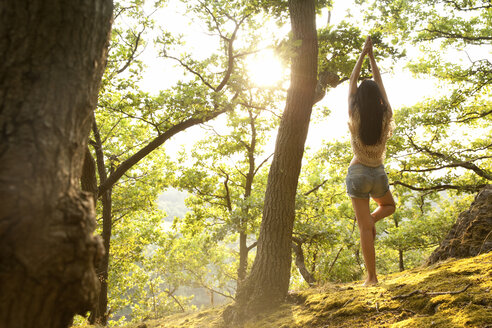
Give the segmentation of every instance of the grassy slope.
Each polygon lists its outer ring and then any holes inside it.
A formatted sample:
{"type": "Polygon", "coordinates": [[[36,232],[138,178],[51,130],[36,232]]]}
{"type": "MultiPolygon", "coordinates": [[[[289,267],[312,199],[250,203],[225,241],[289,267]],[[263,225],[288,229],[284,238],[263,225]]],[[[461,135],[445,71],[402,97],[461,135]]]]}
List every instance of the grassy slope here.
{"type": "MultiPolygon", "coordinates": [[[[245,323],[244,328],[260,328],[351,327],[437,327],[441,328],[454,327],[492,327],[492,253],[472,258],[445,262],[428,267],[415,269],[380,277],[380,285],[372,287],[361,287],[360,282],[336,285],[332,284],[302,291],[291,294],[291,301],[274,312],[258,316],[245,323]]],[[[128,326],[124,328],[226,328],[221,319],[224,306],[193,313],[176,315],[135,325],[128,326]]]]}

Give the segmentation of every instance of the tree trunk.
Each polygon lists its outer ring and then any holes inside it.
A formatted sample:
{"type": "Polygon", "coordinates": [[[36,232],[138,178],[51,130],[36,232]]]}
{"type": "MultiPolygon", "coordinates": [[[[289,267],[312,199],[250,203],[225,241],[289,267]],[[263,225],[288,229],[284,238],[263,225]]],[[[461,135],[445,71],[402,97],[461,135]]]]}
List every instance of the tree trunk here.
{"type": "Polygon", "coordinates": [[[94,204],[96,204],[97,200],[98,189],[96,171],[96,164],[94,158],[93,158],[88,146],[87,145],[85,153],[81,179],[81,187],[83,191],[86,191],[91,193],[93,197],[94,204]]]}
{"type": "MultiPolygon", "coordinates": [[[[244,216],[241,218],[239,236],[239,263],[238,270],[237,289],[239,289],[241,284],[244,280],[246,278],[248,265],[248,256],[250,248],[247,245],[247,225],[249,224],[250,217],[249,213],[250,207],[248,204],[244,210],[244,216]]],[[[256,123],[255,118],[251,110],[249,110],[249,114],[251,133],[251,138],[249,146],[247,146],[247,156],[249,167],[247,175],[246,173],[244,199],[246,200],[251,196],[253,183],[255,178],[256,172],[255,156],[257,140],[256,123]]]]}
{"type": "Polygon", "coordinates": [[[400,272],[401,272],[405,271],[404,260],[404,251],[400,249],[399,252],[399,268],[400,272]]]}
{"type": "Polygon", "coordinates": [[[104,249],[104,253],[97,269],[98,278],[101,286],[94,316],[95,323],[106,326],[108,317],[109,316],[107,307],[108,301],[108,284],[109,264],[110,244],[112,232],[112,190],[110,187],[103,195],[101,201],[103,209],[103,225],[102,234],[104,249]]]}
{"type": "MultiPolygon", "coordinates": [[[[405,270],[404,265],[404,253],[403,249],[399,248],[398,250],[399,258],[399,271],[402,272],[405,270]]],[[[399,226],[399,215],[393,215],[393,220],[396,228],[400,227],[399,226]]],[[[424,214],[423,211],[422,207],[421,209],[422,215],[424,214]]]]}
{"type": "Polygon", "coordinates": [[[290,277],[292,232],[295,214],[295,197],[312,107],[317,79],[317,39],[315,23],[315,0],[293,0],[289,2],[293,40],[302,42],[298,48],[297,55],[292,59],[291,72],[291,85],[288,91],[285,110],[279,127],[274,156],[268,178],[262,221],[257,249],[257,254],[250,274],[238,290],[236,304],[234,310],[226,311],[224,317],[225,321],[234,320],[241,320],[244,314],[265,310],[278,305],[283,301],[288,291],[290,277]]]}
{"type": "MultiPolygon", "coordinates": [[[[105,326],[107,323],[108,316],[107,311],[108,295],[108,284],[109,262],[110,245],[112,232],[112,186],[104,191],[101,197],[102,213],[102,236],[104,248],[104,253],[97,269],[97,274],[101,286],[99,294],[97,298],[97,302],[90,316],[89,320],[92,325],[96,323],[105,326]]],[[[93,123],[93,132],[95,140],[95,146],[96,160],[100,181],[100,185],[104,184],[107,180],[106,168],[104,154],[102,148],[102,141],[96,121],[94,116],[93,123]]],[[[114,171],[111,168],[111,173],[114,171]]]]}
{"type": "Polygon", "coordinates": [[[247,234],[243,232],[239,232],[239,260],[238,273],[237,288],[239,288],[240,284],[243,282],[246,277],[248,262],[248,256],[249,250],[247,246],[247,234]]]}
{"type": "Polygon", "coordinates": [[[92,235],[95,227],[93,202],[90,194],[80,191],[80,179],[91,119],[103,70],[111,25],[112,0],[65,1],[59,0],[5,0],[0,3],[0,267],[0,327],[68,327],[74,314],[87,312],[96,296],[98,284],[94,268],[102,250],[101,241],[92,235]]]}
{"type": "Polygon", "coordinates": [[[296,256],[295,257],[295,263],[299,271],[304,279],[308,284],[309,286],[313,286],[316,282],[316,280],[312,274],[310,273],[306,267],[304,254],[302,248],[302,242],[299,242],[295,241],[292,243],[292,247],[296,256]]]}

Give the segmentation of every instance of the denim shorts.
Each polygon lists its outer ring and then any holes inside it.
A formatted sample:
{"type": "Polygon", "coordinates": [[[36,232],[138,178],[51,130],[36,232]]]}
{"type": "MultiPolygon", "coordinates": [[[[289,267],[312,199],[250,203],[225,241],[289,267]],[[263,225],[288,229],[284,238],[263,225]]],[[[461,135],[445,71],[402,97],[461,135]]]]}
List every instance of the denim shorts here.
{"type": "Polygon", "coordinates": [[[350,197],[357,198],[379,198],[384,196],[389,189],[388,178],[382,165],[378,167],[369,167],[358,163],[349,166],[346,181],[347,193],[350,197]]]}

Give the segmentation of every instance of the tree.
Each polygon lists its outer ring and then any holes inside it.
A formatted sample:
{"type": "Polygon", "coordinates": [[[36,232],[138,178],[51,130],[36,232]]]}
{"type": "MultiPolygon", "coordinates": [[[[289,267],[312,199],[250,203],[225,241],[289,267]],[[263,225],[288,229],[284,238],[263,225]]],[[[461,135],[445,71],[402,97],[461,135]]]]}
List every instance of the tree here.
{"type": "MultiPolygon", "coordinates": [[[[203,234],[209,235],[211,239],[219,243],[227,239],[239,237],[239,263],[237,267],[237,285],[246,277],[248,265],[248,254],[256,245],[256,239],[250,240],[248,246],[248,237],[256,234],[261,218],[261,209],[264,192],[266,172],[263,168],[267,164],[270,157],[264,154],[263,146],[266,140],[266,135],[275,125],[274,121],[265,108],[257,109],[263,106],[269,107],[268,101],[264,104],[252,103],[251,99],[249,103],[243,103],[239,110],[228,114],[228,120],[227,125],[233,130],[223,135],[212,128],[205,140],[199,142],[191,152],[192,165],[187,164],[177,172],[177,187],[184,189],[191,195],[187,200],[190,211],[186,217],[181,220],[180,230],[184,235],[188,230],[192,235],[203,234]]],[[[251,98],[261,98],[260,92],[256,92],[251,98]]],[[[185,157],[178,161],[184,164],[188,162],[185,157]]]]}
{"type": "Polygon", "coordinates": [[[279,304],[287,294],[289,284],[291,261],[291,242],[295,211],[295,196],[307,132],[314,99],[317,77],[317,57],[318,53],[315,20],[315,1],[295,1],[289,1],[289,9],[291,20],[293,41],[300,45],[297,50],[296,56],[292,58],[291,71],[291,84],[287,95],[286,106],[279,126],[274,155],[268,178],[265,200],[256,257],[249,275],[238,290],[235,308],[236,313],[230,310],[225,313],[225,320],[242,320],[242,314],[266,309],[279,304]]]}
{"type": "MultiPolygon", "coordinates": [[[[253,23],[253,9],[241,2],[234,3],[220,2],[209,3],[199,2],[187,3],[188,12],[205,24],[207,29],[220,49],[203,59],[197,60],[195,54],[188,50],[181,37],[163,31],[156,43],[162,57],[177,64],[184,71],[184,77],[176,85],[153,96],[141,90],[137,83],[144,65],[136,58],[140,49],[145,43],[143,30],[153,24],[142,14],[142,1],[133,1],[131,6],[117,6],[115,16],[120,17],[127,15],[138,20],[138,26],[125,30],[117,23],[114,30],[109,62],[99,100],[99,110],[96,114],[92,140],[93,152],[96,159],[99,181],[97,193],[101,200],[102,234],[106,250],[101,265],[98,270],[102,284],[98,308],[91,320],[104,324],[107,319],[107,297],[112,229],[113,225],[113,188],[133,172],[142,172],[140,166],[153,152],[159,152],[159,147],[172,137],[188,128],[207,122],[226,112],[234,110],[237,106],[242,94],[249,88],[244,84],[239,63],[245,56],[255,52],[255,42],[245,42],[244,49],[237,46],[237,40],[255,40],[247,32],[253,23]],[[127,75],[121,77],[121,72],[127,75]]],[[[92,181],[95,174],[88,174],[92,181]]]]}
{"type": "Polygon", "coordinates": [[[80,3],[65,1],[5,1],[0,5],[1,79],[0,93],[1,107],[0,123],[3,136],[0,141],[0,197],[2,204],[0,211],[0,327],[68,327],[74,314],[87,311],[95,298],[98,285],[94,267],[102,252],[101,242],[92,234],[95,227],[93,203],[89,194],[80,191],[79,183],[91,120],[104,67],[112,14],[112,1],[87,1],[80,3]]]}

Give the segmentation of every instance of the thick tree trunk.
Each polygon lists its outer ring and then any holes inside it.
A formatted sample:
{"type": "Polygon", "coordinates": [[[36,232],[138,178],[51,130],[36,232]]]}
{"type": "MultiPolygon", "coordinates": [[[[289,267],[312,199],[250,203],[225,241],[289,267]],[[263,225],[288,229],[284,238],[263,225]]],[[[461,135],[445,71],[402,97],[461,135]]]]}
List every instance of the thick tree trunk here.
{"type": "Polygon", "coordinates": [[[94,267],[102,251],[101,241],[92,235],[95,227],[93,202],[90,194],[80,191],[80,180],[86,144],[103,69],[111,24],[112,2],[108,0],[67,1],[59,0],[5,0],[0,3],[0,327],[67,327],[75,314],[87,311],[96,297],[98,285],[94,267]]]}
{"type": "Polygon", "coordinates": [[[286,105],[277,136],[275,152],[268,178],[263,215],[257,249],[257,254],[250,274],[238,290],[236,304],[234,310],[225,311],[224,320],[241,320],[244,314],[265,310],[276,306],[282,302],[287,294],[290,281],[292,232],[295,214],[295,197],[312,107],[317,79],[317,39],[315,23],[315,0],[291,0],[289,6],[294,42],[300,39],[301,43],[298,49],[297,54],[292,60],[291,72],[291,85],[288,91],[286,105]]]}

